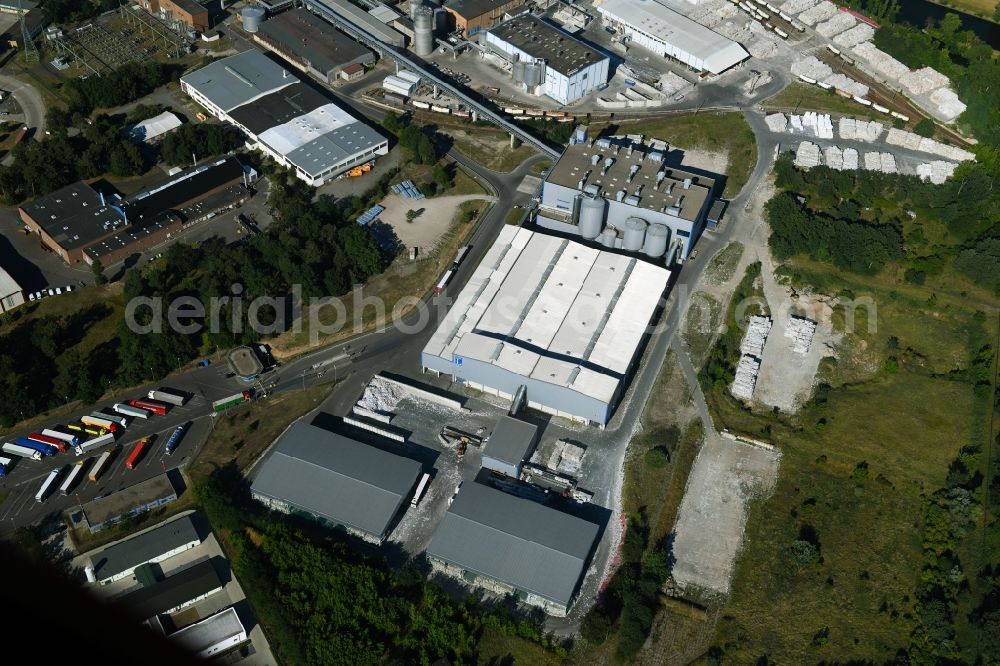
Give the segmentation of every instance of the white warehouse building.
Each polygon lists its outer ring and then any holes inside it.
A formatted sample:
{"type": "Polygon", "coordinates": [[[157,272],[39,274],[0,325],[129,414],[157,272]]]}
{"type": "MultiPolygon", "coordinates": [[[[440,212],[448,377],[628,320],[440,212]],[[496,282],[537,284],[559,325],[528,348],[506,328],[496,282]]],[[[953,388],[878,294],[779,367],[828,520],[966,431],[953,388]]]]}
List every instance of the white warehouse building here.
{"type": "Polygon", "coordinates": [[[324,94],[303,82],[292,72],[257,50],[250,51],[223,58],[181,78],[182,90],[217,118],[240,128],[248,137],[248,143],[294,171],[298,178],[314,186],[322,185],[342,173],[388,152],[388,140],[374,129],[353,117],[324,94]]]}
{"type": "Polygon", "coordinates": [[[597,8],[604,21],[621,28],[632,42],[658,54],[673,58],[696,70],[719,74],[749,58],[749,53],[739,44],[672,9],[657,0],[604,0],[597,8]]]}
{"type": "Polygon", "coordinates": [[[562,30],[531,14],[525,13],[505,21],[486,33],[485,40],[491,51],[500,55],[511,64],[511,72],[515,84],[523,85],[529,93],[546,95],[563,104],[569,104],[585,96],[608,81],[610,60],[608,56],[581,42],[562,30]]]}
{"type": "Polygon", "coordinates": [[[420,359],[425,371],[447,374],[467,386],[511,401],[523,385],[529,408],[581,422],[605,426],[624,393],[649,329],[659,312],[671,271],[640,259],[592,248],[577,242],[512,226],[505,226],[423,350],[420,359]]]}
{"type": "Polygon", "coordinates": [[[625,137],[602,137],[591,141],[568,146],[544,179],[536,220],[537,225],[555,231],[577,235],[611,249],[640,252],[651,259],[663,256],[667,264],[686,259],[709,217],[715,184],[714,178],[666,165],[666,152],[644,144],[638,144],[625,137]]]}

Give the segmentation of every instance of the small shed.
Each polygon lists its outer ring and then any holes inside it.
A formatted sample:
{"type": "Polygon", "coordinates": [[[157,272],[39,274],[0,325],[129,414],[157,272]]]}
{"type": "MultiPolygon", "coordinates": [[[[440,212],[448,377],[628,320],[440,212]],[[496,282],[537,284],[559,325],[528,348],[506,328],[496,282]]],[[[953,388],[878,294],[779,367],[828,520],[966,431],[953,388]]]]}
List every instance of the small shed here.
{"type": "Polygon", "coordinates": [[[499,420],[484,449],[482,459],[482,466],[493,471],[515,478],[519,478],[522,463],[530,456],[537,441],[538,434],[536,426],[510,416],[504,416],[499,420]]]}

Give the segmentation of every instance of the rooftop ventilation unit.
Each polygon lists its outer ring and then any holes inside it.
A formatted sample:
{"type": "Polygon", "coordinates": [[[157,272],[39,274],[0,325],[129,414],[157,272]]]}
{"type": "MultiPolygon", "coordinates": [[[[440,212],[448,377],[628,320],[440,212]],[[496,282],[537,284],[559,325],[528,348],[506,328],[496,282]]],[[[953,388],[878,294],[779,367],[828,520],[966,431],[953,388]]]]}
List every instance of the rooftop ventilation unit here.
{"type": "Polygon", "coordinates": [[[635,196],[629,196],[624,199],[624,203],[634,206],[639,206],[639,197],[635,196]]]}
{"type": "Polygon", "coordinates": [[[683,182],[683,187],[685,190],[689,189],[692,183],[692,179],[688,178],[685,178],[683,182]]]}
{"type": "Polygon", "coordinates": [[[595,166],[599,163],[600,159],[600,155],[595,153],[591,157],[591,164],[595,166]]]}
{"type": "Polygon", "coordinates": [[[646,154],[646,159],[647,159],[655,163],[662,163],[664,159],[663,153],[658,151],[653,151],[646,154]]]}
{"type": "Polygon", "coordinates": [[[640,165],[630,165],[629,175],[626,182],[631,183],[637,173],[640,169],[640,165]]]}
{"type": "Polygon", "coordinates": [[[616,195],[616,201],[621,202],[624,198],[626,194],[626,190],[619,190],[616,195]]]}
{"type": "Polygon", "coordinates": [[[601,138],[596,140],[596,147],[603,149],[609,149],[611,146],[610,140],[606,138],[601,138]]]}
{"type": "Polygon", "coordinates": [[[615,161],[614,159],[609,157],[604,160],[604,166],[602,167],[601,174],[603,176],[607,174],[607,172],[614,163],[615,161]]]}
{"type": "Polygon", "coordinates": [[[600,188],[597,184],[592,184],[585,187],[584,190],[585,193],[591,196],[595,196],[595,197],[599,194],[600,188]]]}

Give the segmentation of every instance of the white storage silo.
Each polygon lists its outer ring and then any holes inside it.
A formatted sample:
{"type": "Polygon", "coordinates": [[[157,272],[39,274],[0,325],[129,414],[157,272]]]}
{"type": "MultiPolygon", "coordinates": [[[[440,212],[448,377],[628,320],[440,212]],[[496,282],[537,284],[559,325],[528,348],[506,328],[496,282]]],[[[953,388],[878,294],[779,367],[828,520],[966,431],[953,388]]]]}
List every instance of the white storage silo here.
{"type": "Polygon", "coordinates": [[[243,7],[241,11],[242,24],[245,31],[252,34],[257,33],[260,25],[263,21],[265,16],[265,11],[262,7],[254,6],[243,7]]]}
{"type": "Polygon", "coordinates": [[[540,85],[544,81],[545,75],[545,64],[544,60],[537,59],[533,62],[524,64],[524,70],[523,81],[525,85],[530,91],[540,85]]]}
{"type": "Polygon", "coordinates": [[[591,198],[585,197],[581,199],[578,218],[578,224],[580,235],[584,238],[590,240],[595,238],[600,234],[604,221],[606,206],[606,200],[602,197],[591,198]]]}
{"type": "Polygon", "coordinates": [[[414,23],[414,47],[415,53],[419,56],[428,56],[432,54],[434,49],[434,38],[433,34],[434,16],[433,9],[425,7],[419,7],[416,11],[413,19],[414,23]]]}
{"type": "Polygon", "coordinates": [[[627,251],[637,252],[643,248],[647,225],[646,221],[637,217],[629,217],[626,221],[624,227],[624,234],[623,249],[627,251]]]}
{"type": "Polygon", "coordinates": [[[663,256],[666,251],[669,235],[669,229],[664,225],[654,223],[650,225],[646,231],[643,249],[644,253],[650,257],[658,257],[663,256]]]}
{"type": "Polygon", "coordinates": [[[605,247],[614,249],[617,237],[616,231],[612,227],[607,227],[601,233],[597,239],[599,243],[605,247]]]}
{"type": "Polygon", "coordinates": [[[525,69],[526,63],[520,59],[516,54],[512,66],[512,76],[515,83],[520,83],[524,82],[525,74],[525,69]]]}

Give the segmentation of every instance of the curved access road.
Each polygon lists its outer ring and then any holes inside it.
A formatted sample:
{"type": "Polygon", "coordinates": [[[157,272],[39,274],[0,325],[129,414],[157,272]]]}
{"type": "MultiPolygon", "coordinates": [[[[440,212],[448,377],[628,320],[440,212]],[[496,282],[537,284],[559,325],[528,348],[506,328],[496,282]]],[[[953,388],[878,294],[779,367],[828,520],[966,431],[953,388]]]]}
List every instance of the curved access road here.
{"type": "Polygon", "coordinates": [[[46,110],[44,101],[41,95],[35,87],[12,76],[0,74],[0,88],[8,91],[14,96],[21,108],[25,117],[24,123],[31,128],[36,128],[36,136],[42,134],[45,129],[45,118],[46,110]]]}

